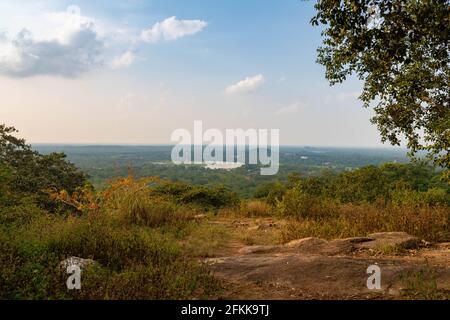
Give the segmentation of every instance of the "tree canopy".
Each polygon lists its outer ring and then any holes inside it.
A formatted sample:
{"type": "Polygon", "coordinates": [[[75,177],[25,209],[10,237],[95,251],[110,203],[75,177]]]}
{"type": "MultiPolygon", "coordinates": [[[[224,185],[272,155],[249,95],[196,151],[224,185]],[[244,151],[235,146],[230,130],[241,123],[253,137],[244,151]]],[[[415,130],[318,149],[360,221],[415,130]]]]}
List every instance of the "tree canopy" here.
{"type": "Polygon", "coordinates": [[[59,191],[64,190],[70,193],[88,184],[85,174],[75,167],[73,164],[66,160],[66,155],[62,153],[53,153],[46,155],[41,154],[35,151],[22,139],[15,137],[16,129],[2,124],[0,127],[0,181],[4,184],[0,191],[4,193],[6,189],[16,194],[25,195],[37,195],[39,199],[40,204],[44,205],[48,204],[48,196],[44,193],[49,190],[59,191]]]}
{"type": "Polygon", "coordinates": [[[332,85],[345,81],[348,76],[355,74],[364,84],[362,93],[360,97],[365,107],[374,106],[375,114],[372,120],[381,133],[382,140],[398,146],[404,137],[412,155],[421,150],[425,150],[430,158],[437,164],[450,169],[450,83],[449,59],[450,21],[450,2],[446,0],[319,0],[315,6],[317,13],[311,20],[312,25],[323,25],[323,44],[318,50],[318,62],[326,67],[326,77],[332,85]]]}

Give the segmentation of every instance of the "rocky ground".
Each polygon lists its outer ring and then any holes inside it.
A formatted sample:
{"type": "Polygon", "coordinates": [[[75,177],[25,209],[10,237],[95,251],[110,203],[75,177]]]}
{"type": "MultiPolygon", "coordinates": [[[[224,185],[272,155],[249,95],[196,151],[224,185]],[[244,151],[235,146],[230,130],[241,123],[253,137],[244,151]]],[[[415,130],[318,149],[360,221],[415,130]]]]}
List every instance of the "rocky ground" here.
{"type": "MultiPolygon", "coordinates": [[[[374,233],[365,237],[330,240],[311,238],[299,239],[283,245],[263,245],[241,246],[235,244],[232,249],[224,250],[225,255],[206,259],[215,275],[222,279],[226,288],[222,298],[229,299],[448,299],[450,295],[450,243],[430,244],[402,232],[374,233]],[[368,277],[367,268],[372,265],[379,266],[381,273],[381,289],[368,289],[367,284],[368,277]]],[[[261,227],[244,224],[241,232],[254,232],[261,227]]]]}

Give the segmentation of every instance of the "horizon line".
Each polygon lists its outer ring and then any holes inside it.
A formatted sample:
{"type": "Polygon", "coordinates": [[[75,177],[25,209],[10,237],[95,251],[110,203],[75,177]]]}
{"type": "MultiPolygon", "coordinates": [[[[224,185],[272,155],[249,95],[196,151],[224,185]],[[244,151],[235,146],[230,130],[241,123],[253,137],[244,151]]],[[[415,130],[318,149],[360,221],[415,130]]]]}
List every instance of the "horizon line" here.
{"type": "MultiPolygon", "coordinates": [[[[122,147],[140,147],[163,146],[174,146],[179,145],[174,143],[152,143],[146,144],[142,143],[80,143],[48,142],[40,142],[36,143],[28,143],[32,146],[73,146],[80,147],[84,146],[93,147],[95,146],[100,147],[109,147],[113,146],[122,147]]],[[[403,150],[407,151],[408,148],[400,146],[384,145],[386,146],[365,146],[357,145],[353,146],[349,145],[319,145],[297,144],[280,144],[279,147],[290,147],[313,148],[344,148],[367,149],[392,149],[403,150]]],[[[257,145],[249,145],[233,145],[236,146],[257,147],[257,145]]],[[[192,144],[188,146],[196,146],[196,144],[192,144]]],[[[204,147],[211,144],[203,144],[204,147]]],[[[228,146],[226,143],[222,146],[228,146]]]]}

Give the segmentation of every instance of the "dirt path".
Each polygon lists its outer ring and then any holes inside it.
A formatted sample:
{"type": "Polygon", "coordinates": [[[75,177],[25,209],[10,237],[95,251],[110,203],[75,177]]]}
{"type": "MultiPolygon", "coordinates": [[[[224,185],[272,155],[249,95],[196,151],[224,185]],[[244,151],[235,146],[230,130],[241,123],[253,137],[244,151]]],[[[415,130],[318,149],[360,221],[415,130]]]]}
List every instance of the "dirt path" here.
{"type": "MultiPolygon", "coordinates": [[[[206,260],[216,276],[224,280],[225,286],[224,299],[386,299],[419,298],[431,299],[438,298],[450,298],[450,244],[431,245],[421,243],[413,237],[400,232],[374,234],[363,238],[351,238],[327,241],[322,239],[312,238],[300,239],[284,245],[255,245],[247,246],[241,241],[232,241],[226,244],[223,254],[206,260]],[[368,289],[367,284],[368,277],[367,268],[372,265],[377,265],[381,272],[381,289],[368,289]]],[[[258,230],[246,222],[240,222],[248,232],[258,230]]]]}

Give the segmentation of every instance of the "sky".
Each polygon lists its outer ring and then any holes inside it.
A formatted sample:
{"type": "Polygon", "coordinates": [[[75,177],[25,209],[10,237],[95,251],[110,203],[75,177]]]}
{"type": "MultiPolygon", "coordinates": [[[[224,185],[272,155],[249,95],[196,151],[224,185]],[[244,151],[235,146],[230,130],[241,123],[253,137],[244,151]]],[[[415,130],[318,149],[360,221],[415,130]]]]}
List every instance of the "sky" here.
{"type": "Polygon", "coordinates": [[[289,0],[275,1],[245,0],[199,0],[59,1],[0,0],[0,123],[15,126],[29,143],[140,144],[170,143],[171,133],[180,127],[193,131],[194,120],[202,120],[204,129],[280,129],[280,144],[297,145],[378,147],[382,145],[376,127],[369,122],[374,111],[363,108],[358,98],[362,83],[353,78],[340,85],[330,87],[324,76],[324,68],[316,63],[316,50],[322,41],[320,28],[311,26],[310,20],[314,13],[314,1],[289,0]]]}

